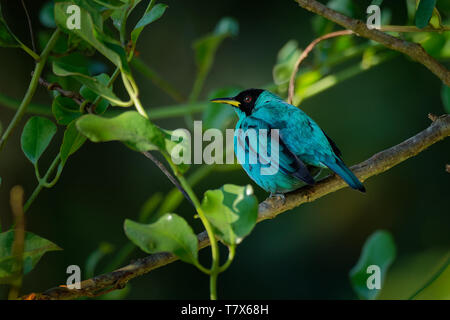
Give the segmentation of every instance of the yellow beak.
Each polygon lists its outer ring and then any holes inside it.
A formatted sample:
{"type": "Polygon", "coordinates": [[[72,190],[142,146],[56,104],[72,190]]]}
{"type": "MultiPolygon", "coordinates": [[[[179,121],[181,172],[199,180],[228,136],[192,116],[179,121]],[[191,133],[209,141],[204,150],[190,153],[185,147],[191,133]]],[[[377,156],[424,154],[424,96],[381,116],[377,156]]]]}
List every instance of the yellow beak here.
{"type": "Polygon", "coordinates": [[[240,102],[235,100],[232,98],[217,98],[215,99],[209,100],[214,103],[222,103],[232,105],[236,107],[240,107],[240,102]]]}

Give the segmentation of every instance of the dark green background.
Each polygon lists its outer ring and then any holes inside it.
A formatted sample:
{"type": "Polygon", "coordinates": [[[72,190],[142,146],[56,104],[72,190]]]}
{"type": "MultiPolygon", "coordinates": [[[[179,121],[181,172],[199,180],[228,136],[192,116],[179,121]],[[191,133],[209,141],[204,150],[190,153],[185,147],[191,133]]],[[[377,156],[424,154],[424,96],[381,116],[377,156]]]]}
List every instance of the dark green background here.
{"type": "MultiPolygon", "coordinates": [[[[450,213],[448,208],[450,175],[444,171],[450,157],[450,140],[439,143],[412,159],[365,183],[368,192],[364,195],[347,188],[280,215],[276,219],[258,224],[253,232],[238,248],[236,259],[229,270],[219,277],[219,298],[245,298],[320,298],[331,299],[354,298],[347,273],[356,262],[365,239],[377,229],[386,229],[392,232],[398,247],[398,256],[386,285],[385,297],[406,298],[419,288],[438,264],[440,258],[450,247],[450,213]]],[[[27,229],[58,244],[64,251],[47,253],[34,270],[25,277],[23,292],[40,291],[66,282],[66,266],[76,263],[83,268],[87,257],[103,241],[110,242],[118,248],[127,241],[123,231],[124,218],[135,219],[144,201],[156,191],[168,192],[173,186],[149,160],[118,143],[95,144],[88,142],[69,161],[57,185],[52,189],[43,191],[27,213],[27,229]]],[[[312,16],[292,1],[166,1],[169,7],[164,17],[144,31],[138,46],[141,58],[186,94],[190,93],[195,73],[191,42],[211,30],[222,16],[235,17],[240,24],[240,34],[235,40],[227,40],[220,49],[202,95],[202,101],[210,90],[226,86],[259,87],[272,82],[272,70],[278,50],[290,39],[297,39],[303,48],[314,38],[310,22],[312,16]]],[[[427,69],[402,55],[340,84],[304,102],[300,107],[314,118],[339,145],[347,164],[352,165],[417,133],[430,125],[427,113],[444,114],[440,96],[441,82],[427,69]]],[[[208,277],[190,265],[177,262],[131,281],[131,291],[127,298],[150,299],[209,298],[208,277]]],[[[25,118],[0,155],[0,175],[3,181],[0,190],[0,217],[4,226],[10,225],[9,191],[13,185],[21,184],[29,195],[36,184],[33,167],[24,156],[20,148],[20,134],[25,118]]],[[[18,49],[0,48],[0,93],[21,99],[29,81],[33,64],[30,58],[18,49]]],[[[225,183],[246,184],[251,182],[243,170],[223,173],[215,173],[194,188],[198,195],[211,188],[218,188],[225,183]]],[[[141,100],[146,108],[174,105],[173,101],[147,80],[136,73],[138,83],[142,92],[141,100]]],[[[19,2],[3,1],[4,15],[18,36],[27,43],[29,38],[24,14],[19,2]]],[[[403,1],[390,2],[395,24],[404,24],[406,10],[403,1]]],[[[44,169],[56,152],[63,128],[39,164],[44,169]]],[[[28,1],[35,30],[42,29],[36,15],[43,1],[28,1]]],[[[185,126],[181,118],[157,122],[163,127],[173,129],[185,126]]],[[[2,107],[0,111],[0,121],[4,128],[13,116],[13,111],[2,107]]],[[[34,100],[51,106],[48,93],[40,87],[34,100]]],[[[191,206],[185,202],[175,211],[188,218],[194,214],[191,206]]],[[[268,195],[255,185],[258,198],[261,202],[268,195]]],[[[201,256],[208,264],[209,250],[203,250],[201,256]]],[[[145,253],[137,252],[132,258],[144,257],[145,253]]],[[[0,298],[6,292],[0,286],[0,298]]]]}

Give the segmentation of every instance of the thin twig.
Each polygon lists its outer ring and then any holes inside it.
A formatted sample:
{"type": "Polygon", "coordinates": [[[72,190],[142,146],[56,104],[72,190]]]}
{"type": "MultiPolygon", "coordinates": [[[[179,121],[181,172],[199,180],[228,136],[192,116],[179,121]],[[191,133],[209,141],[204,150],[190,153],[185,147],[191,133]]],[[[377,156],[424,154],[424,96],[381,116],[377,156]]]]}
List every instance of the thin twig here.
{"type": "Polygon", "coordinates": [[[369,29],[363,21],[354,19],[344,15],[334,10],[329,8],[315,0],[295,0],[300,6],[307,10],[324,17],[332,21],[346,29],[352,30],[357,34],[361,36],[375,41],[393,50],[406,54],[414,60],[422,64],[426,67],[444,82],[448,86],[450,86],[450,71],[426,52],[420,44],[406,41],[392,36],[376,29],[369,29]]]}
{"type": "Polygon", "coordinates": [[[29,13],[25,4],[24,0],[21,0],[21,2],[25,12],[28,24],[30,35],[32,46],[33,51],[37,53],[36,48],[34,37],[34,34],[32,26],[31,17],[30,19],[29,13]]]}
{"type": "MultiPolygon", "coordinates": [[[[450,135],[450,115],[444,115],[433,121],[428,128],[399,144],[376,154],[367,160],[351,168],[357,177],[362,181],[386,171],[423,151],[429,147],[450,135]]],[[[97,276],[81,282],[81,290],[56,287],[50,289],[43,293],[32,293],[21,298],[23,299],[72,299],[103,291],[115,286],[119,283],[124,286],[130,279],[140,276],[179,259],[171,253],[158,253],[139,259],[128,265],[112,272],[97,276]]],[[[306,186],[286,195],[284,200],[275,197],[267,199],[259,205],[258,222],[273,218],[282,213],[306,203],[313,201],[347,186],[345,182],[335,174],[320,181],[315,186],[306,186]]],[[[199,249],[204,248],[210,244],[206,231],[198,234],[199,249]]]]}
{"type": "Polygon", "coordinates": [[[192,200],[184,189],[175,177],[172,176],[172,175],[162,163],[158,160],[149,152],[142,152],[142,154],[154,162],[158,167],[168,178],[178,189],[184,196],[194,207],[195,208],[194,204],[192,200]]]}
{"type": "Polygon", "coordinates": [[[317,44],[323,40],[344,35],[349,35],[355,33],[351,30],[341,30],[326,34],[312,41],[301,54],[298,59],[291,74],[289,85],[288,104],[292,104],[293,99],[295,90],[294,90],[296,74],[297,74],[300,64],[306,59],[308,55],[313,49],[317,44]]]}
{"type": "Polygon", "coordinates": [[[78,104],[81,105],[84,101],[84,99],[79,93],[63,89],[61,85],[57,83],[50,83],[41,77],[39,79],[39,84],[44,87],[48,90],[51,91],[55,91],[59,92],[62,96],[69,98],[73,100],[78,104]]]}

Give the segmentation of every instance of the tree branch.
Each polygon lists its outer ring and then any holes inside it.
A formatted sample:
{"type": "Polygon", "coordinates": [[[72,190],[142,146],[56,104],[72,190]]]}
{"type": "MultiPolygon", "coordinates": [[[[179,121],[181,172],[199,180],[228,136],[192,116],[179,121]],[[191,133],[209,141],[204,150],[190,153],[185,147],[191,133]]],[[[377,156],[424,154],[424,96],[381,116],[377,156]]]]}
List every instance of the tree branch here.
{"type": "MultiPolygon", "coordinates": [[[[50,289],[42,293],[32,293],[21,298],[24,299],[72,299],[85,296],[91,297],[103,294],[124,287],[129,280],[149,272],[154,269],[161,267],[177,260],[174,255],[167,253],[159,253],[147,256],[117,270],[81,282],[81,289],[69,289],[63,286],[50,289]]],[[[376,154],[365,161],[351,168],[358,178],[362,181],[386,171],[404,161],[416,155],[440,140],[450,136],[450,114],[439,117],[428,115],[433,122],[428,128],[399,144],[376,154]]],[[[310,202],[347,186],[345,182],[334,174],[311,186],[306,186],[286,195],[285,201],[278,198],[269,198],[259,204],[258,222],[276,217],[277,215],[296,207],[304,203],[310,202]]],[[[198,235],[199,250],[209,245],[209,240],[205,231],[198,235]]]]}
{"type": "Polygon", "coordinates": [[[364,22],[351,18],[331,9],[320,3],[314,0],[295,0],[300,6],[307,10],[324,17],[347,29],[352,30],[357,34],[361,36],[375,41],[393,50],[401,52],[409,56],[414,60],[422,64],[426,67],[444,82],[448,86],[450,86],[450,71],[427,53],[420,44],[410,42],[397,38],[375,29],[369,29],[364,22]]]}
{"type": "Polygon", "coordinates": [[[176,178],[172,176],[172,175],[162,163],[154,157],[152,153],[148,151],[149,152],[142,152],[142,154],[152,161],[167,177],[183,195],[194,207],[195,209],[195,206],[192,200],[189,196],[186,191],[180,184],[176,178]]]}

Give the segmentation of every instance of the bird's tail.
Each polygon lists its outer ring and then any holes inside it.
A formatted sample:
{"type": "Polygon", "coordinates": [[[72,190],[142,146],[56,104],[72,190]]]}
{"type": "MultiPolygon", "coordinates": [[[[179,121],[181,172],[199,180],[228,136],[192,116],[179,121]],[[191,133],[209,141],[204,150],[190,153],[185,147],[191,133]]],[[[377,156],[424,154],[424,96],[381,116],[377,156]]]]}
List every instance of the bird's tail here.
{"type": "Polygon", "coordinates": [[[344,163],[342,160],[337,157],[334,157],[334,159],[331,159],[325,163],[323,163],[343,179],[351,188],[364,192],[366,191],[364,186],[363,185],[353,173],[344,163]]]}

